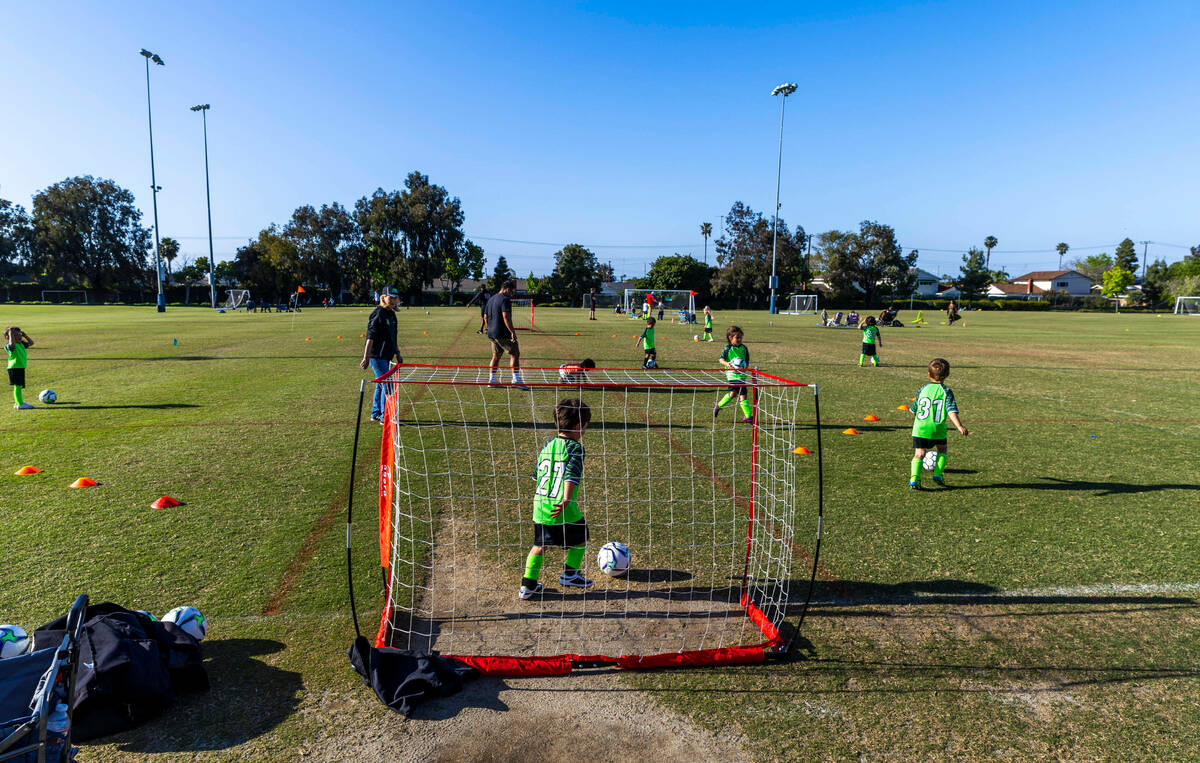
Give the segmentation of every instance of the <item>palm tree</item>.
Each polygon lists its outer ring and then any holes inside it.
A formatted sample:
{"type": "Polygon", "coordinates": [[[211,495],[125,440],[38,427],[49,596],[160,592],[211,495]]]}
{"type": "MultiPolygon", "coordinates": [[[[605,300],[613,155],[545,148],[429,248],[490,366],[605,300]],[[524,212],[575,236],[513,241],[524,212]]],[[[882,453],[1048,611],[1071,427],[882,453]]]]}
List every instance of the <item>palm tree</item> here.
{"type": "Polygon", "coordinates": [[[985,238],[984,245],[986,250],[985,269],[990,269],[990,251],[999,243],[995,236],[990,235],[985,238]]]}
{"type": "Polygon", "coordinates": [[[1062,270],[1062,260],[1065,255],[1069,249],[1069,244],[1061,242],[1056,245],[1056,250],[1059,256],[1059,269],[1062,270]]]}
{"type": "Polygon", "coordinates": [[[706,222],[701,224],[700,231],[704,239],[704,263],[707,264],[707,242],[712,233],[712,227],[711,223],[706,222]]]}
{"type": "Polygon", "coordinates": [[[171,272],[171,265],[173,261],[180,253],[180,245],[178,241],[171,237],[163,237],[159,245],[159,252],[160,256],[167,264],[167,268],[168,282],[171,272]]]}

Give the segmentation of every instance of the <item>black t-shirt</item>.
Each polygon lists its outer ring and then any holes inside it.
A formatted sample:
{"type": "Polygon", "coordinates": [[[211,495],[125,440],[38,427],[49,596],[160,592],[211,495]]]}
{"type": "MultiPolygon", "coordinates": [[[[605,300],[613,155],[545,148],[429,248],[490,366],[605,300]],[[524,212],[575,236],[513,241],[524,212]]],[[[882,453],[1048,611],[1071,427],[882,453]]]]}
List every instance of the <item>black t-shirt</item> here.
{"type": "Polygon", "coordinates": [[[510,340],[514,337],[505,324],[502,315],[505,313],[509,314],[511,323],[511,298],[502,292],[494,295],[489,299],[486,308],[486,313],[488,325],[488,337],[492,339],[503,339],[510,340]]]}
{"type": "Polygon", "coordinates": [[[371,357],[389,360],[399,355],[397,335],[398,329],[396,311],[381,307],[377,307],[369,317],[367,329],[367,339],[373,342],[371,357]]]}
{"type": "Polygon", "coordinates": [[[481,316],[486,316],[487,312],[487,306],[490,300],[490,294],[485,290],[480,293],[479,300],[479,304],[481,316]]]}

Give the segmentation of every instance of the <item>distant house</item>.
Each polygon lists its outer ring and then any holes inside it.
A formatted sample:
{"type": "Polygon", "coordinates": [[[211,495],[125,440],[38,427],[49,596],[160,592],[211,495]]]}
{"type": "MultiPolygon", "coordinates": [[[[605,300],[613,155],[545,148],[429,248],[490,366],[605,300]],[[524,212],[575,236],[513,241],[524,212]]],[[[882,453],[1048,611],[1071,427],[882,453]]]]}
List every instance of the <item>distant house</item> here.
{"type": "Polygon", "coordinates": [[[960,290],[952,284],[938,284],[937,298],[942,299],[960,299],[962,295],[960,290]]]}
{"type": "Polygon", "coordinates": [[[931,297],[939,293],[939,280],[938,276],[929,272],[919,268],[915,268],[916,281],[915,288],[915,294],[922,297],[931,297]]]}
{"type": "Polygon", "coordinates": [[[1003,282],[996,282],[989,284],[985,297],[996,299],[1022,299],[1033,300],[1040,299],[1050,292],[1028,281],[1023,283],[1003,282]]]}
{"type": "Polygon", "coordinates": [[[1012,278],[1009,283],[1031,285],[1045,293],[1054,292],[1064,292],[1071,295],[1085,296],[1091,293],[1093,282],[1088,277],[1074,270],[1058,270],[1054,271],[1036,271],[1012,278]]]}

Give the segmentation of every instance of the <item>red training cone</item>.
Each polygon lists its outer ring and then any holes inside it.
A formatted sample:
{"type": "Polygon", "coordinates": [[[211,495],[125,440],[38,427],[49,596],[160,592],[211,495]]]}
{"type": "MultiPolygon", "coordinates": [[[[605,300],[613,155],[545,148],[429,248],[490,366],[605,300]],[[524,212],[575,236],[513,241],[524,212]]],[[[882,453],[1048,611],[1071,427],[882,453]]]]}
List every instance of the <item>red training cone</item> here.
{"type": "Polygon", "coordinates": [[[860,435],[861,433],[857,430],[851,427],[851,428],[844,429],[842,433],[848,435],[860,435]]]}
{"type": "Polygon", "coordinates": [[[69,487],[72,488],[79,488],[97,486],[99,483],[87,477],[81,477],[74,481],[69,487]]]}
{"type": "Polygon", "coordinates": [[[17,476],[25,476],[39,473],[42,471],[36,467],[29,465],[19,468],[14,474],[17,476]]]}
{"type": "Polygon", "coordinates": [[[863,418],[864,421],[873,422],[881,420],[873,414],[869,414],[863,418]]]}
{"type": "Polygon", "coordinates": [[[793,451],[793,453],[798,454],[804,455],[811,454],[811,450],[806,447],[802,446],[797,446],[793,451]]]}
{"type": "Polygon", "coordinates": [[[151,504],[151,508],[160,509],[174,507],[181,505],[179,501],[169,496],[162,496],[151,504]]]}

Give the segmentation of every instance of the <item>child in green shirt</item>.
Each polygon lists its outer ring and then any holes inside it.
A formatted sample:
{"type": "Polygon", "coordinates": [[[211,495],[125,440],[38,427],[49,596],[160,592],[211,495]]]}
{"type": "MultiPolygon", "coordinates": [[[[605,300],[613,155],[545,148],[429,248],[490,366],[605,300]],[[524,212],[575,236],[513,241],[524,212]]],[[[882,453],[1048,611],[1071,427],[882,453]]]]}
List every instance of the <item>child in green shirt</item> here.
{"type": "Polygon", "coordinates": [[[740,423],[753,423],[752,411],[749,399],[746,381],[749,364],[749,350],[743,343],[743,333],[739,326],[731,326],[727,331],[727,344],[718,360],[726,369],[726,375],[729,386],[725,395],[714,404],[713,413],[714,419],[718,417],[720,410],[737,399],[743,416],[740,423]]]}
{"type": "Polygon", "coordinates": [[[934,482],[944,487],[944,472],[947,460],[947,434],[946,419],[950,420],[963,436],[968,436],[968,431],[961,421],[953,392],[944,383],[950,372],[950,362],[941,358],[935,358],[929,363],[928,371],[930,382],[919,391],[912,409],[915,418],[912,430],[914,456],[911,462],[909,487],[919,490],[922,461],[928,450],[936,449],[937,455],[933,478],[934,482]]]}
{"type": "Polygon", "coordinates": [[[641,341],[645,355],[643,362],[643,369],[649,369],[656,368],[655,330],[656,320],[652,317],[646,317],[646,327],[642,334],[639,336],[637,341],[641,341]]]}
{"type": "Polygon", "coordinates": [[[34,341],[17,326],[12,326],[5,329],[4,336],[7,355],[7,367],[10,385],[14,387],[14,408],[20,410],[33,409],[32,405],[25,403],[23,399],[23,388],[25,384],[25,374],[27,366],[27,355],[26,350],[34,345],[34,341]]]}
{"type": "Polygon", "coordinates": [[[862,347],[858,364],[861,368],[865,360],[869,355],[873,366],[879,366],[879,358],[876,349],[882,347],[881,335],[874,316],[868,316],[859,327],[862,332],[862,347]]]}

